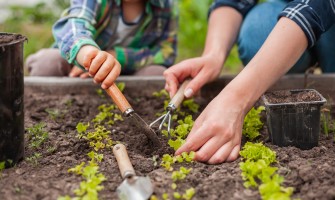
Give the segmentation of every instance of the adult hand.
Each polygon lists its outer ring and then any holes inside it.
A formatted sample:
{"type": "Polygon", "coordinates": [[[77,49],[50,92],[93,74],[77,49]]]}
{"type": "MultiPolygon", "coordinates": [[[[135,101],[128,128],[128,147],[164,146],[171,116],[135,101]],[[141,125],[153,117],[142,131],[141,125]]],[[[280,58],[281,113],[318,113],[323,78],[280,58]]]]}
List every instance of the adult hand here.
{"type": "Polygon", "coordinates": [[[218,164],[227,161],[233,161],[238,159],[241,142],[242,129],[245,113],[242,107],[239,103],[238,99],[234,99],[233,94],[225,94],[222,93],[215,98],[214,98],[196,120],[193,127],[186,140],[186,143],[179,148],[175,153],[177,156],[183,152],[195,151],[195,160],[202,162],[206,162],[210,164],[218,164]]]}
{"type": "Polygon", "coordinates": [[[204,84],[213,80],[217,78],[220,74],[221,69],[223,61],[222,55],[218,57],[210,54],[200,57],[194,58],[183,61],[171,67],[164,72],[164,74],[166,81],[165,89],[169,92],[171,98],[174,96],[178,88],[179,83],[183,82],[185,78],[191,77],[192,79],[186,87],[184,95],[187,99],[192,96],[199,91],[199,90],[204,84]]]}
{"type": "Polygon", "coordinates": [[[80,69],[79,67],[73,66],[69,74],[70,77],[76,77],[85,78],[89,77],[89,73],[84,71],[85,70],[80,69]]]}
{"type": "Polygon", "coordinates": [[[101,88],[105,89],[109,88],[114,82],[119,75],[121,71],[121,66],[117,60],[109,53],[105,51],[102,51],[95,47],[94,46],[86,45],[81,48],[78,53],[76,59],[77,57],[77,62],[81,65],[87,70],[88,70],[89,75],[93,77],[95,82],[97,83],[101,83],[101,88]]]}

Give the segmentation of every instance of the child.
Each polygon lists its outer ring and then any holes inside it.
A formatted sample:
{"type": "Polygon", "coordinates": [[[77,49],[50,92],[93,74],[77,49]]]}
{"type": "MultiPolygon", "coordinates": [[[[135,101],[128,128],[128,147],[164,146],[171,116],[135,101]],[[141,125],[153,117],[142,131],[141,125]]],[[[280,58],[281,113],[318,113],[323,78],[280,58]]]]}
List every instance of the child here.
{"type": "Polygon", "coordinates": [[[26,66],[31,76],[57,76],[86,77],[89,75],[93,77],[95,82],[101,83],[104,89],[109,87],[120,74],[128,75],[132,74],[139,75],[162,75],[165,69],[174,63],[176,55],[177,25],[177,13],[173,0],[72,0],[70,8],[66,10],[62,18],[57,21],[53,27],[53,32],[56,42],[54,49],[43,49],[27,58],[26,66]],[[84,73],[84,67],[88,72],[84,73]],[[72,67],[75,65],[80,68],[72,67]]]}

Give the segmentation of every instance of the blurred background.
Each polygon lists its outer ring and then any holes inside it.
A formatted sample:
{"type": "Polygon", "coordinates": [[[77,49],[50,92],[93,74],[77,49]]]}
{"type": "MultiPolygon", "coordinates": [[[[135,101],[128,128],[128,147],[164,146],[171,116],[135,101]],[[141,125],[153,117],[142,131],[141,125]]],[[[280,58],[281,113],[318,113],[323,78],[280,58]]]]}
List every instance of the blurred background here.
{"type": "MultiPolygon", "coordinates": [[[[6,32],[19,33],[25,35],[28,39],[28,43],[25,44],[24,55],[25,59],[30,54],[34,53],[42,48],[50,47],[54,41],[52,36],[51,29],[52,25],[60,16],[63,10],[69,6],[70,0],[12,0],[8,1],[4,0],[0,0],[0,32],[6,32]]],[[[213,0],[177,0],[178,2],[180,15],[179,20],[178,47],[178,53],[177,62],[187,58],[189,58],[201,55],[204,45],[207,27],[207,19],[208,9],[213,0]]],[[[236,74],[242,69],[242,65],[239,60],[236,45],[229,56],[224,68],[223,69],[222,74],[236,74]]]]}

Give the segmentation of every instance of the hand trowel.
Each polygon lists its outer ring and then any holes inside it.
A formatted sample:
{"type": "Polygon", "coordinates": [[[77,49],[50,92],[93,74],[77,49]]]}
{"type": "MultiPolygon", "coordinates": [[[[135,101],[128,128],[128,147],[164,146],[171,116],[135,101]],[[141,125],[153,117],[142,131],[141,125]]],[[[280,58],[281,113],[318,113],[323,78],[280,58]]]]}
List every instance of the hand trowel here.
{"type": "Polygon", "coordinates": [[[145,200],[149,199],[149,198],[153,192],[153,186],[151,181],[149,177],[145,176],[147,177],[136,176],[135,171],[129,159],[129,157],[126,148],[123,144],[118,144],[113,147],[113,152],[116,158],[121,175],[123,179],[124,179],[122,183],[117,189],[118,196],[120,200],[145,200]]]}

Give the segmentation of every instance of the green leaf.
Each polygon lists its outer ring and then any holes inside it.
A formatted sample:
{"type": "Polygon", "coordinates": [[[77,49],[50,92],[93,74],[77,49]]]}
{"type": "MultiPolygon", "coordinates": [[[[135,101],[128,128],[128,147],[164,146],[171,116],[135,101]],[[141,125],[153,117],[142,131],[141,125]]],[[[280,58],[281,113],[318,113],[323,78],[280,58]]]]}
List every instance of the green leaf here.
{"type": "Polygon", "coordinates": [[[125,84],[124,82],[120,82],[116,84],[120,91],[123,92],[123,90],[124,90],[126,85],[125,84]]]}

